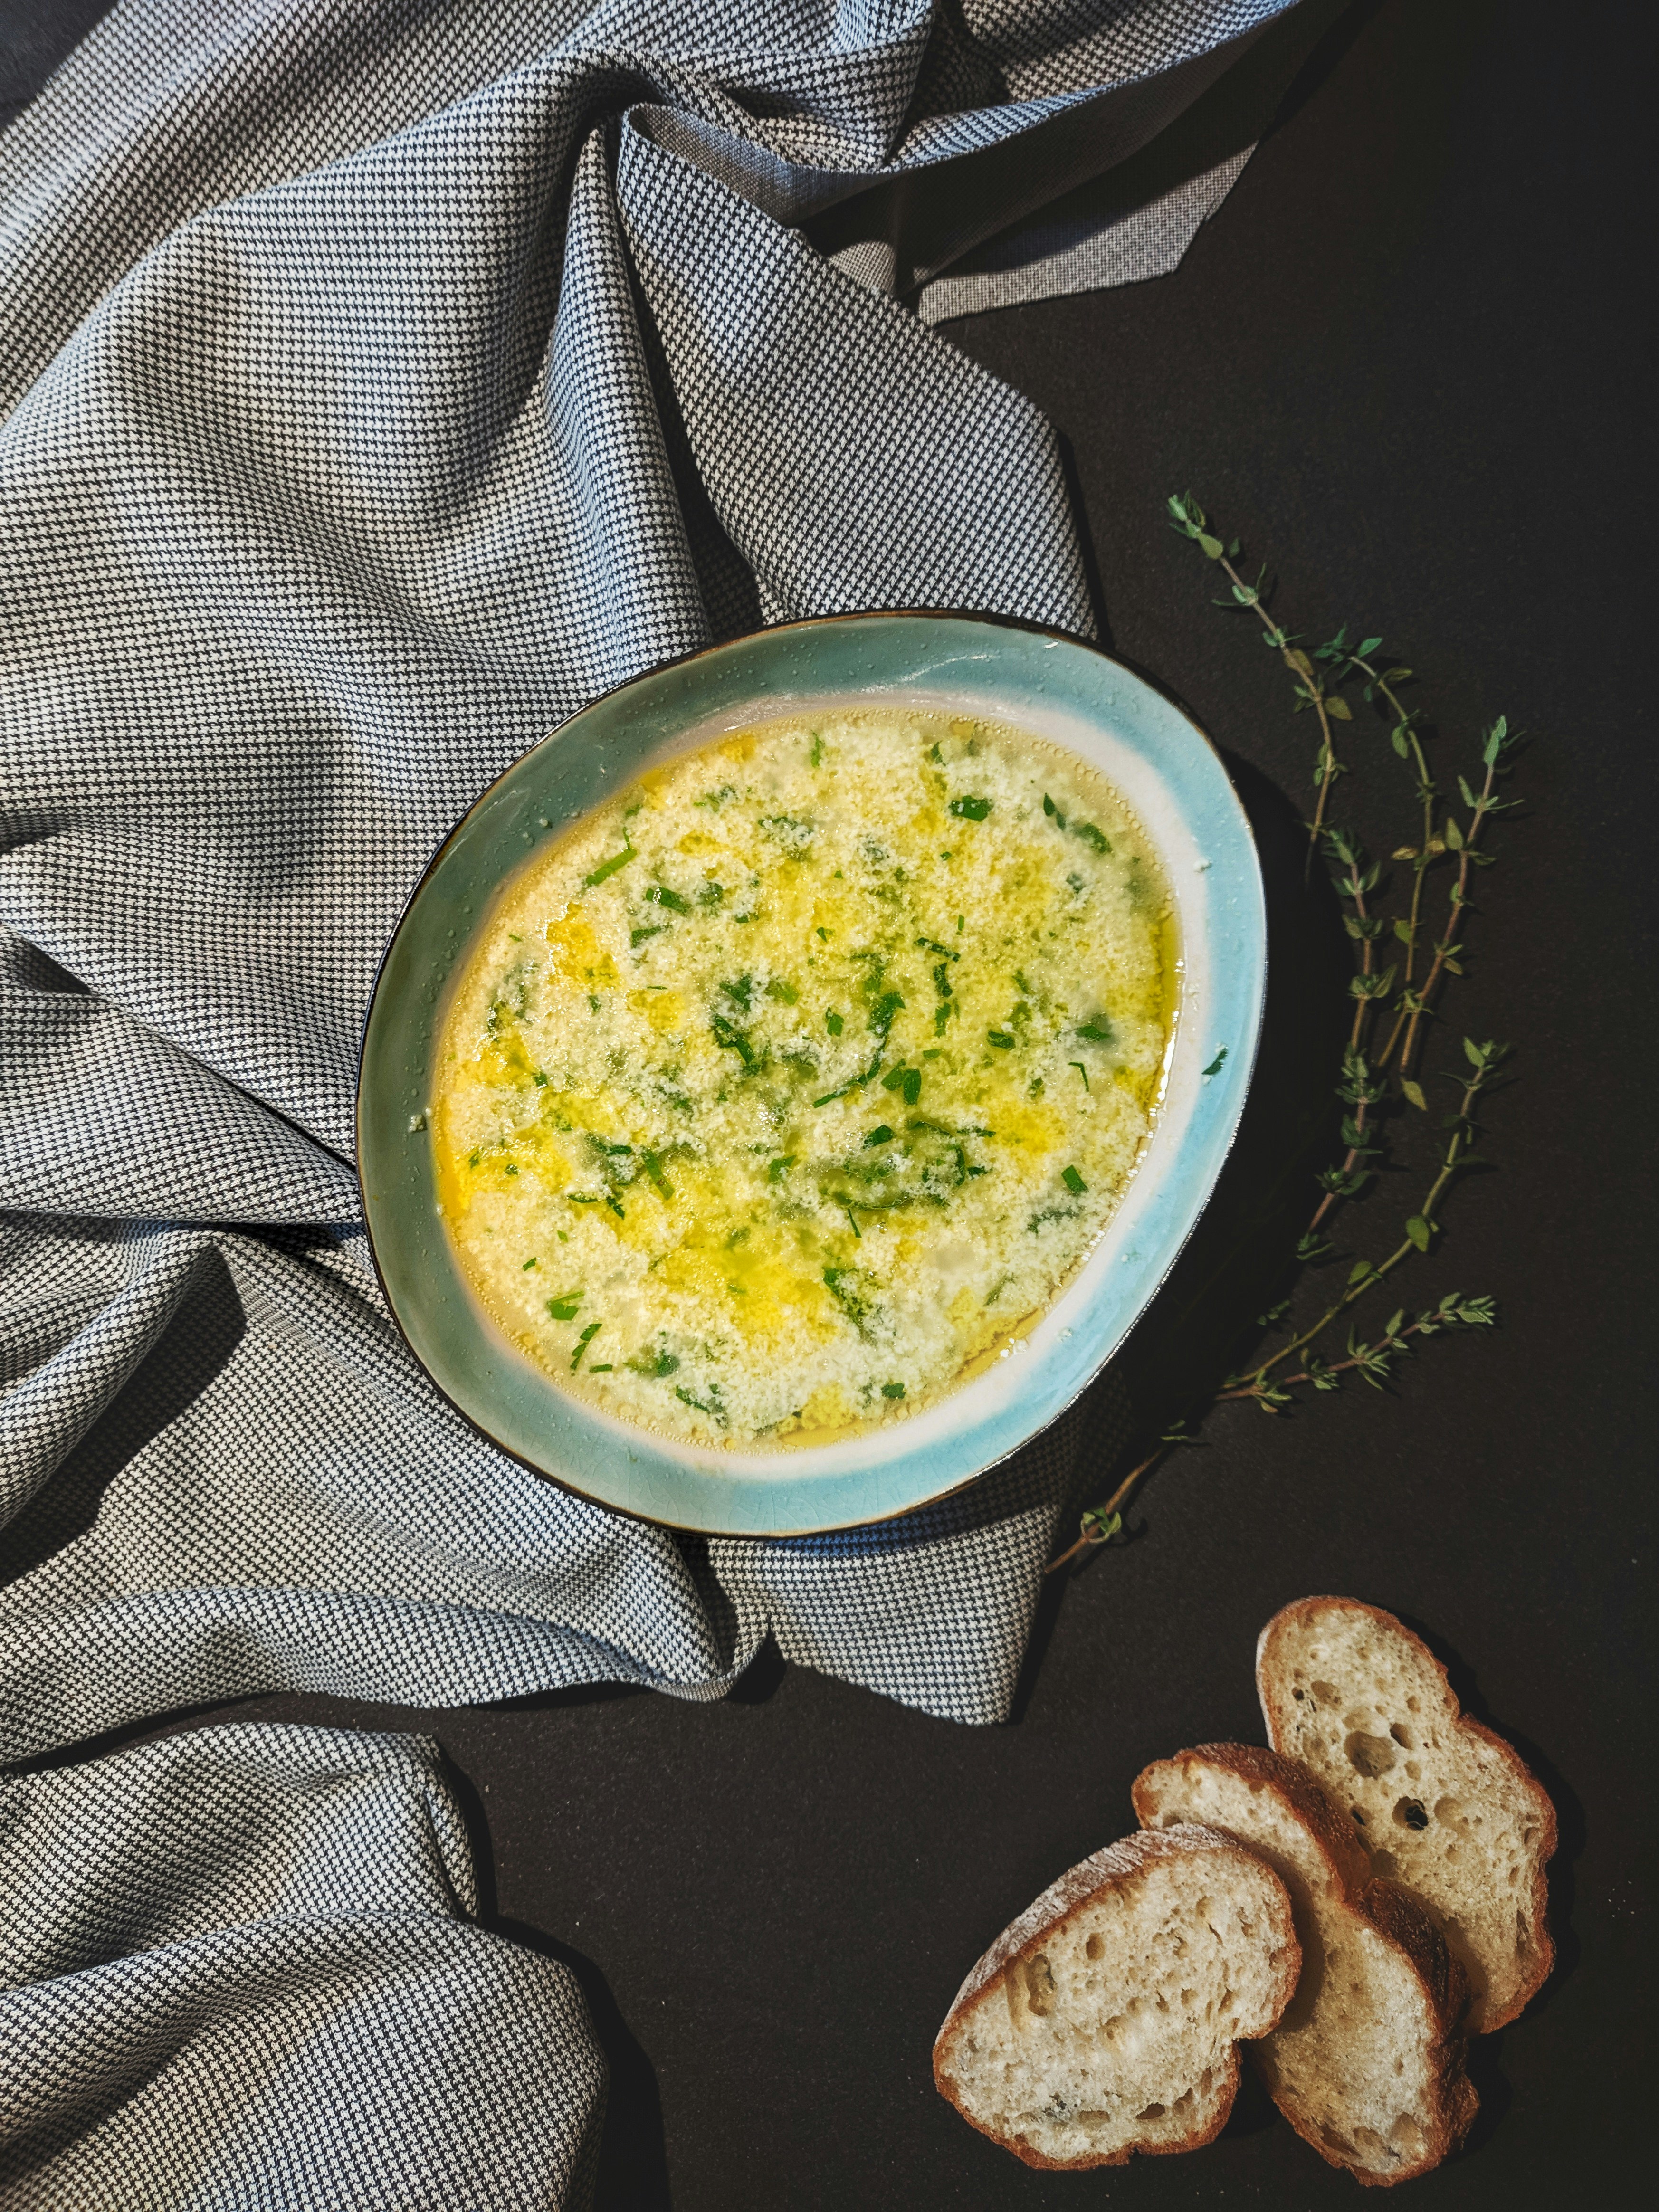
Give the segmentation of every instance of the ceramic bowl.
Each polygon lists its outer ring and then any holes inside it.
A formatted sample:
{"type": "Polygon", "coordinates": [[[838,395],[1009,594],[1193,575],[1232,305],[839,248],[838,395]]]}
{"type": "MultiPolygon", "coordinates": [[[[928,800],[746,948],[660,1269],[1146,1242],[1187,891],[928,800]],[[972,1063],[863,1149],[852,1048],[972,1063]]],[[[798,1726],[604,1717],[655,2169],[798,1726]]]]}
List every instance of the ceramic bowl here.
{"type": "Polygon", "coordinates": [[[359,1070],[358,1157],[367,1226],[386,1299],[416,1356],[448,1400],[477,1427],[531,1469],[606,1506],[688,1530],[769,1536],[821,1532],[890,1517],[940,1497],[1003,1460],[1052,1422],[1108,1362],[1167,1273],[1207,1200],[1236,1132],[1255,1055],[1267,975],[1264,898],[1251,832],[1218,756],[1188,717],[1103,652],[1036,628],[974,616],[891,613],[832,617],[774,628],[645,673],[581,710],[514,764],[476,803],[441,847],[410,902],[383,960],[367,1017],[359,1070]],[[1014,726],[1066,746],[1106,775],[1138,815],[1160,856],[1176,901],[1184,967],[1164,1101],[1140,1164],[1099,1243],[1042,1320],[988,1371],[908,1419],[822,1446],[769,1451],[726,1450],[651,1434],[562,1393],[495,1328],[465,1284],[437,1212],[427,1111],[449,988],[507,882],[574,817],[613,794],[655,757],[798,708],[884,701],[941,708],[1014,726]]]}

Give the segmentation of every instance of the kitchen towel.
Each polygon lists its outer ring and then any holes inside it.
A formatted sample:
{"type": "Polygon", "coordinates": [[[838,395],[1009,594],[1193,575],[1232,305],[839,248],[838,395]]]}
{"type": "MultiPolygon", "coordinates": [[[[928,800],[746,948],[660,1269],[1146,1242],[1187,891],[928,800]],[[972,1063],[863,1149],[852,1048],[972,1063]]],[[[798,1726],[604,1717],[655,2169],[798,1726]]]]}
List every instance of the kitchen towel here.
{"type": "Polygon", "coordinates": [[[1036,410],[957,351],[927,318],[1016,295],[1168,267],[1235,173],[1249,136],[1192,121],[1262,54],[1285,0],[120,0],[0,139],[0,1194],[9,1211],[0,1310],[0,1760],[26,1758],[185,1705],[288,1688],[439,1706],[605,1680],[717,1697],[771,1632],[786,1655],[963,1722],[1006,1715],[1055,1525],[1079,1474],[1118,1441],[1107,1391],[964,1496],[883,1527],[799,1542],[692,1541],[608,1514],[535,1479],[471,1431],[428,1386],[390,1323],[366,1259],[350,1159],[356,1041],[378,957],[429,853],[483,786],[565,714],[641,668],[764,621],[866,606],[975,605],[1090,635],[1094,623],[1053,432],[1036,410]],[[1182,161],[1143,159],[1183,131],[1182,161]]]}
{"type": "Polygon", "coordinates": [[[582,2203],[591,2195],[606,2075],[581,1992],[566,1966],[478,1927],[473,1861],[461,1814],[433,1744],[419,1737],[242,1723],[138,1746],[78,1768],[0,1779],[0,2207],[6,2212],[108,2212],[120,2205],[153,2212],[524,2212],[582,2203]]]}

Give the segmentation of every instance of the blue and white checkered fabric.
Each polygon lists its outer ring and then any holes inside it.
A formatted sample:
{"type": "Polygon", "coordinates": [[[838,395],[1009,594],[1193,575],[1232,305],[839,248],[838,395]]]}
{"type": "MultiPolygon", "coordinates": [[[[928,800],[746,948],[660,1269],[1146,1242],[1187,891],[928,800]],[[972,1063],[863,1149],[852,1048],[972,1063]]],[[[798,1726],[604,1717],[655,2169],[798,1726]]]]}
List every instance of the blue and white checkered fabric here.
{"type": "MultiPolygon", "coordinates": [[[[787,1656],[964,1722],[1004,1716],[1089,1416],[1079,1412],[969,1494],[888,1526],[817,1541],[692,1543],[591,1508],[505,1460],[437,1399],[393,1331],[365,1260],[349,1156],[356,1041],[374,966],[409,890],[452,822],[521,750],[593,695],[657,661],[768,620],[884,605],[980,605],[1088,634],[1092,617],[1052,432],[929,325],[984,302],[1169,267],[1238,165],[1198,174],[1084,239],[1026,219],[1134,155],[1232,66],[1285,0],[122,0],[0,140],[0,1201],[9,1207],[0,1327],[0,1760],[27,1759],[181,1705],[287,1688],[440,1706],[605,1680],[719,1697],[770,1631],[787,1656]]],[[[599,2087],[580,2006],[554,1970],[470,1931],[405,1863],[441,1788],[407,1744],[230,1729],[8,1786],[0,1894],[72,1836],[85,1850],[18,1922],[0,2123],[20,2142],[0,2205],[507,2205],[565,2202],[599,2087]],[[392,2123],[368,2087],[358,2134],[279,2136],[319,2078],[388,2034],[406,2059],[431,2034],[415,2097],[433,2162],[416,2177],[381,2160],[392,2123]],[[487,2183],[450,2185],[475,2123],[452,2103],[520,2016],[542,2021],[534,2077],[498,2124],[487,2183]],[[238,1773],[261,1805],[322,1790],[337,1864],[313,1892],[285,1813],[234,1896],[221,1878],[238,1814],[238,1773]],[[390,1790],[407,1815],[397,1851],[357,1844],[390,1790]],[[153,2182],[112,2179],[140,2140],[153,2182]]],[[[457,1863],[432,1812],[430,1868],[457,1863]]]]}

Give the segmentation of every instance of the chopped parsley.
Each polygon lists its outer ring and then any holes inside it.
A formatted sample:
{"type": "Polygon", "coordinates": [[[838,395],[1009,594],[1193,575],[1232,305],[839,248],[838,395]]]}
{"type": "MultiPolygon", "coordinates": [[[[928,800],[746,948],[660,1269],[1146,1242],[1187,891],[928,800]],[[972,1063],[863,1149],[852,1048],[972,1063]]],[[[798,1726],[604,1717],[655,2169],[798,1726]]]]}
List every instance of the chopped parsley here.
{"type": "MultiPolygon", "coordinates": [[[[1072,833],[1082,838],[1099,854],[1109,854],[1112,848],[1103,833],[1093,823],[1075,823],[1071,825],[1072,833]]],[[[1066,817],[1045,792],[1043,799],[1043,812],[1053,819],[1060,830],[1065,831],[1068,827],[1066,817]]]]}
{"type": "Polygon", "coordinates": [[[623,851],[606,860],[582,880],[586,887],[595,887],[602,884],[636,856],[630,841],[626,841],[623,851]]]}
{"type": "Polygon", "coordinates": [[[733,1051],[738,1054],[745,1070],[751,1069],[757,1065],[757,1055],[748,1036],[724,1017],[717,1014],[712,1019],[711,1027],[717,1043],[721,1049],[733,1051]]]}
{"type": "Polygon", "coordinates": [[[587,1324],[580,1333],[576,1348],[570,1361],[570,1369],[573,1372],[577,1370],[587,1348],[602,1327],[602,1323],[597,1322],[587,1324]]]}
{"type": "Polygon", "coordinates": [[[677,1356],[665,1351],[653,1353],[645,1352],[625,1364],[633,1370],[654,1379],[663,1379],[678,1371],[680,1363],[677,1356]]]}

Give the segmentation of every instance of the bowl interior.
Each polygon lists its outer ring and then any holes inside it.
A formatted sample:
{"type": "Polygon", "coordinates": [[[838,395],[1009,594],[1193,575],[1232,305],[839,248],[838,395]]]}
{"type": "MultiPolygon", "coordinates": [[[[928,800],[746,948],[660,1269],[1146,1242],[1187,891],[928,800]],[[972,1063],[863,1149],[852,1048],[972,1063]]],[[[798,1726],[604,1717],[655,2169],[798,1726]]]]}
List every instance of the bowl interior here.
{"type": "Polygon", "coordinates": [[[1105,1364],[1168,1272],[1208,1197],[1236,1130],[1255,1054],[1265,988],[1265,910],[1253,839],[1218,757],[1187,716],[1127,669],[1077,641],[984,617],[880,614],[828,618],[764,631],[642,676],[584,709],[524,756],[477,801],[443,846],[412,898],[386,956],[365,1024],[358,1101],[359,1164],[369,1238],[389,1304],[417,1358],[459,1410],[503,1448],[537,1471],[608,1506],[692,1530],[773,1535],[824,1531],[888,1517],[939,1497],[1004,1458],[1054,1419],[1105,1364]],[[1159,854],[1176,903],[1183,969],[1164,1100],[1141,1163],[1105,1233],[1056,1302],[989,1370],[910,1419],[816,1447],[730,1451],[651,1434],[561,1392],[490,1321],[465,1281],[438,1213],[427,1113],[449,989],[505,884],[548,842],[654,759],[756,721],[831,703],[872,705],[885,698],[993,719],[1065,745],[1107,775],[1137,813],[1159,854]]]}

